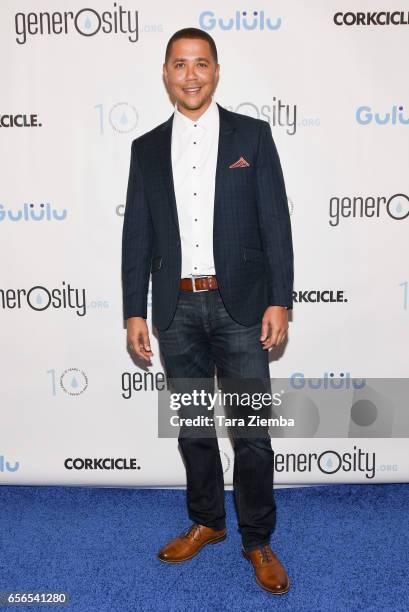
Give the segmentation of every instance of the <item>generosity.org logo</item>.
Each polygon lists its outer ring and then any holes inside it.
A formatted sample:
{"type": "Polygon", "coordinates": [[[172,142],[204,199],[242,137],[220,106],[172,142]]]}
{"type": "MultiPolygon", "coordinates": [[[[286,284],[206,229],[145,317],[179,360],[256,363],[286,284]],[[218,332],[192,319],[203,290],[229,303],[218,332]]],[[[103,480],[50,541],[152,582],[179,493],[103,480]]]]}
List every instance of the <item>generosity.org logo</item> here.
{"type": "Polygon", "coordinates": [[[163,391],[166,387],[166,379],[163,372],[152,372],[148,371],[146,372],[123,372],[121,377],[122,397],[126,399],[130,399],[134,393],[152,391],[163,391]]]}
{"type": "Polygon", "coordinates": [[[293,292],[293,298],[294,302],[299,303],[317,303],[321,302],[328,303],[338,303],[347,302],[348,300],[344,295],[344,290],[297,290],[293,292]]]}
{"type": "Polygon", "coordinates": [[[346,25],[349,26],[366,26],[379,25],[383,26],[388,25],[409,25],[409,13],[402,11],[379,11],[369,12],[337,12],[334,16],[334,23],[338,26],[346,25]]]}
{"type": "Polygon", "coordinates": [[[282,24],[282,20],[280,16],[274,21],[265,15],[264,10],[258,11],[242,11],[236,10],[233,16],[226,19],[217,17],[213,11],[203,11],[199,16],[199,25],[202,30],[212,30],[218,27],[223,31],[232,30],[262,30],[266,29],[271,30],[276,30],[280,28],[282,24]]]}
{"type": "Polygon", "coordinates": [[[313,115],[299,114],[299,110],[297,104],[287,104],[273,96],[272,102],[264,104],[258,104],[251,101],[243,101],[235,105],[226,105],[227,109],[240,114],[267,121],[271,126],[278,127],[283,127],[288,135],[294,135],[299,128],[306,129],[316,128],[320,126],[320,117],[313,115]]]}
{"type": "Polygon", "coordinates": [[[9,309],[11,310],[16,308],[20,309],[26,306],[35,311],[43,311],[50,308],[57,309],[75,309],[77,316],[84,316],[86,313],[86,300],[85,289],[76,289],[62,280],[62,287],[50,289],[39,284],[28,289],[21,288],[17,289],[10,288],[6,289],[0,288],[0,305],[4,310],[9,309]]]}
{"type": "Polygon", "coordinates": [[[393,105],[390,111],[382,113],[373,111],[373,109],[369,106],[359,106],[356,111],[355,118],[358,124],[364,126],[373,124],[380,125],[394,125],[398,124],[405,125],[409,125],[409,118],[405,118],[403,114],[403,105],[393,105]]]}
{"type": "Polygon", "coordinates": [[[370,453],[364,451],[355,445],[352,452],[348,452],[340,453],[334,450],[326,450],[320,453],[274,453],[274,468],[276,472],[297,473],[313,472],[317,469],[322,473],[328,475],[333,475],[339,472],[364,472],[367,479],[374,478],[376,469],[375,458],[375,452],[370,453]]]}
{"type": "Polygon", "coordinates": [[[0,222],[5,221],[19,222],[20,221],[50,221],[54,220],[61,221],[65,220],[67,216],[67,208],[60,211],[52,207],[51,203],[40,203],[37,209],[33,203],[26,203],[22,207],[16,210],[13,210],[9,208],[5,208],[3,204],[0,204],[0,222]]]}
{"type": "Polygon", "coordinates": [[[399,193],[388,197],[380,196],[346,196],[342,197],[336,196],[332,197],[329,202],[329,223],[333,228],[340,224],[341,219],[351,218],[352,219],[378,219],[386,215],[395,220],[403,220],[409,217],[409,198],[407,194],[399,193]]]}
{"type": "Polygon", "coordinates": [[[297,128],[297,106],[283,103],[280,98],[278,101],[274,95],[271,104],[264,104],[260,106],[250,101],[244,101],[234,106],[230,105],[225,107],[229,110],[237,113],[256,118],[265,120],[274,126],[278,126],[286,128],[287,134],[294,135],[297,128]]]}
{"type": "Polygon", "coordinates": [[[112,10],[100,11],[90,8],[83,8],[76,11],[58,11],[50,12],[46,11],[25,13],[19,12],[15,14],[15,29],[17,43],[22,45],[26,43],[29,37],[49,35],[69,35],[73,32],[85,37],[91,37],[101,33],[106,34],[125,34],[130,42],[136,42],[138,38],[138,11],[126,10],[114,1],[112,10]]]}
{"type": "Polygon", "coordinates": [[[138,465],[138,458],[113,458],[109,457],[103,458],[84,458],[80,457],[74,458],[65,458],[64,467],[70,470],[74,469],[77,470],[140,470],[142,466],[138,465]]]}

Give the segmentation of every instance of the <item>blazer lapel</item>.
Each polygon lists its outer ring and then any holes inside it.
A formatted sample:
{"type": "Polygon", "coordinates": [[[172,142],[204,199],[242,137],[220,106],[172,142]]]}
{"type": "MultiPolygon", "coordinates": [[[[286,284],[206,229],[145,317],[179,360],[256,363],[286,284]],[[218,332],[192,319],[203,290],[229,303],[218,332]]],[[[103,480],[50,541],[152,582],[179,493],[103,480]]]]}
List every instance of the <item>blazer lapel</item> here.
{"type": "Polygon", "coordinates": [[[173,121],[174,114],[172,114],[166,122],[161,126],[160,133],[159,154],[160,174],[162,175],[164,182],[166,191],[174,220],[179,233],[180,233],[178,219],[174,185],[172,168],[171,153],[171,141],[173,121]]]}
{"type": "MultiPolygon", "coordinates": [[[[215,182],[215,197],[214,205],[216,214],[216,207],[222,193],[223,173],[234,158],[233,140],[232,135],[235,129],[233,124],[230,119],[228,110],[216,103],[219,111],[219,135],[217,159],[215,182]]],[[[160,130],[159,155],[160,172],[163,178],[173,218],[178,231],[180,233],[173,177],[171,155],[171,141],[173,121],[174,114],[172,114],[166,122],[162,124],[160,130]]]]}
{"type": "Polygon", "coordinates": [[[217,103],[219,111],[219,133],[218,150],[215,183],[214,210],[213,219],[213,242],[219,240],[218,231],[220,226],[218,222],[218,214],[221,209],[223,191],[225,183],[224,179],[228,171],[228,167],[235,159],[234,140],[235,127],[231,120],[229,111],[217,103]]]}

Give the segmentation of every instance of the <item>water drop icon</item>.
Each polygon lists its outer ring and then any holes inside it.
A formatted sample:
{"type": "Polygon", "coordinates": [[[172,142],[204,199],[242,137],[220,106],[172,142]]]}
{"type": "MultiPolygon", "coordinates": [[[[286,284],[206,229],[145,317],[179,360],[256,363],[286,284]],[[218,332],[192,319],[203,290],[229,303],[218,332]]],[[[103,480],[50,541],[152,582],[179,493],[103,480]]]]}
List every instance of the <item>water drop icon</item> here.
{"type": "Polygon", "coordinates": [[[40,305],[43,303],[43,300],[40,293],[37,293],[36,296],[36,302],[39,306],[40,305]]]}
{"type": "Polygon", "coordinates": [[[331,458],[329,457],[326,462],[326,468],[331,469],[333,466],[333,462],[331,458]]]}
{"type": "Polygon", "coordinates": [[[71,383],[71,387],[75,389],[76,388],[80,385],[79,384],[75,376],[72,379],[71,383]]]}
{"type": "Polygon", "coordinates": [[[126,113],[121,114],[120,123],[122,125],[126,125],[128,122],[128,118],[126,113]]]}
{"type": "Polygon", "coordinates": [[[84,23],[84,27],[87,29],[90,29],[92,26],[91,20],[89,16],[87,16],[84,23]]]}

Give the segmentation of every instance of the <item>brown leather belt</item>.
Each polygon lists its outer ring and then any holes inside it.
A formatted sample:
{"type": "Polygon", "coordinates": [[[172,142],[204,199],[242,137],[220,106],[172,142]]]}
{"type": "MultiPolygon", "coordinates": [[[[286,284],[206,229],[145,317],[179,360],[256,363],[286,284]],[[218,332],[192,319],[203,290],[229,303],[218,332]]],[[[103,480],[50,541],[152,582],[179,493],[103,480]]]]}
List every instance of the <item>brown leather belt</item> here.
{"type": "Polygon", "coordinates": [[[216,275],[211,275],[207,276],[188,277],[180,279],[180,288],[184,290],[189,290],[194,292],[201,291],[207,291],[217,289],[218,285],[216,275]]]}

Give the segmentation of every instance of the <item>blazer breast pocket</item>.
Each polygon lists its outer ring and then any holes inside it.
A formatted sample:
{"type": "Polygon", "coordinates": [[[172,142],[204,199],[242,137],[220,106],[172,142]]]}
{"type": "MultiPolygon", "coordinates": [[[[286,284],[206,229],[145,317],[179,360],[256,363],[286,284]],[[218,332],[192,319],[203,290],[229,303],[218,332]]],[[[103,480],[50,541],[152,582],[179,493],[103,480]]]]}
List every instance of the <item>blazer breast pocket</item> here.
{"type": "Polygon", "coordinates": [[[235,176],[237,177],[242,176],[246,176],[248,177],[254,174],[254,167],[252,166],[244,166],[242,167],[230,168],[228,169],[231,176],[235,176]]]}
{"type": "Polygon", "coordinates": [[[161,269],[162,265],[162,256],[157,256],[152,259],[151,267],[151,271],[152,273],[157,271],[161,269]]]}
{"type": "Polygon", "coordinates": [[[243,258],[245,262],[263,262],[264,260],[264,254],[262,250],[260,249],[255,248],[251,247],[244,247],[243,250],[243,258]]]}

